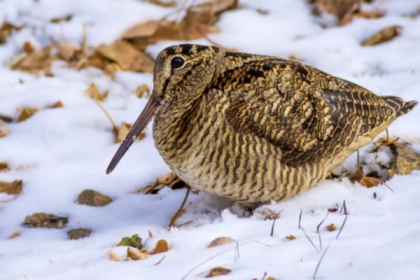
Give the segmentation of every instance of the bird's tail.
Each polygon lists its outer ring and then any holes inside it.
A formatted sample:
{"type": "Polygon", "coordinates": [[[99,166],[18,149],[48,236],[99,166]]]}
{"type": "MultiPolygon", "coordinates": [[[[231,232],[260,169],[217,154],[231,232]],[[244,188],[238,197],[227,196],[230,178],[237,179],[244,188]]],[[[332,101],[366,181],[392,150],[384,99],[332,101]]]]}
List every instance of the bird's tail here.
{"type": "Polygon", "coordinates": [[[383,98],[387,104],[394,109],[395,113],[395,116],[398,117],[406,114],[412,110],[418,103],[418,102],[414,100],[412,101],[404,102],[401,98],[392,96],[381,96],[382,100],[383,98]]]}

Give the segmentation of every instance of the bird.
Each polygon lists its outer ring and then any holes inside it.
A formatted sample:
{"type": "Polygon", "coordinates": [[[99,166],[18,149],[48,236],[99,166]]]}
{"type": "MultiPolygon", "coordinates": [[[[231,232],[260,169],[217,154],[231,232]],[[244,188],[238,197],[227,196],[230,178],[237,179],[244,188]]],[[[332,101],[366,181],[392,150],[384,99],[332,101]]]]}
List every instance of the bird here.
{"type": "Polygon", "coordinates": [[[254,209],[260,205],[285,200],[314,187],[353,153],[367,144],[390,125],[395,119],[407,113],[417,105],[417,101],[406,102],[396,96],[379,96],[358,85],[299,62],[271,56],[232,52],[217,47],[192,44],[182,44],[168,47],[161,51],[155,60],[153,76],[154,87],[148,102],[110,163],[106,173],[111,173],[125,153],[153,118],[153,133],[154,143],[160,155],[174,173],[192,188],[232,200],[246,209],[254,209]]]}

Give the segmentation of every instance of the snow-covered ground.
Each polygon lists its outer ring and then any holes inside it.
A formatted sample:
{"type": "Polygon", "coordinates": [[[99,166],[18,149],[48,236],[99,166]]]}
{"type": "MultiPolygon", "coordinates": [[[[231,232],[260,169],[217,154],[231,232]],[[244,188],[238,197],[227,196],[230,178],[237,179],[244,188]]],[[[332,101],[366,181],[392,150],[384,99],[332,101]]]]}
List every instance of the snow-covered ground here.
{"type": "MultiPolygon", "coordinates": [[[[105,175],[105,169],[119,145],[113,143],[112,127],[106,116],[84,92],[93,81],[97,84],[100,92],[109,91],[109,97],[102,103],[118,125],[123,121],[133,123],[148,100],[134,96],[135,89],[146,82],[152,88],[152,74],[118,72],[114,81],[93,67],[80,71],[66,68],[62,62],[55,63],[52,70],[54,77],[37,76],[11,70],[4,64],[20,51],[25,40],[40,48],[50,43],[49,38],[80,45],[83,37],[83,23],[87,23],[87,44],[92,47],[113,42],[130,26],[151,19],[159,19],[172,10],[133,0],[116,1],[110,0],[10,0],[0,2],[0,20],[29,26],[11,35],[6,45],[0,45],[0,114],[16,116],[16,107],[46,108],[61,99],[64,108],[42,110],[24,122],[4,125],[12,131],[9,136],[0,139],[0,160],[9,162],[11,171],[0,173],[0,181],[24,180],[23,192],[15,199],[7,203],[13,196],[0,193],[0,279],[180,279],[201,262],[236,245],[232,244],[213,248],[206,247],[215,237],[228,236],[239,242],[239,259],[234,257],[234,249],[212,259],[195,269],[186,279],[204,278],[206,274],[196,275],[220,264],[233,271],[220,279],[262,279],[265,272],[276,279],[311,279],[323,251],[330,245],[317,274],[317,279],[420,279],[420,170],[405,176],[396,176],[387,182],[394,192],[382,185],[368,189],[347,179],[321,182],[316,188],[286,201],[262,207],[250,218],[238,217],[230,203],[204,193],[189,196],[192,204],[178,222],[194,221],[180,228],[167,230],[171,215],[179,208],[186,191],[164,189],[157,195],[132,194],[138,188],[146,186],[169,170],[154,147],[150,124],[142,141],[135,143],[111,175],[105,175]],[[113,262],[108,259],[110,249],[123,258],[127,248],[114,246],[123,238],[138,233],[148,248],[152,248],[158,239],[165,239],[173,246],[169,251],[143,260],[127,262],[113,262]],[[26,216],[36,212],[44,212],[70,217],[65,229],[28,228],[21,226],[26,216]],[[76,204],[77,196],[85,189],[94,189],[111,197],[115,200],[104,208],[76,204]],[[338,231],[328,232],[325,227],[333,223],[340,227],[345,217],[341,212],[330,213],[321,227],[322,250],[316,228],[332,206],[340,208],[345,199],[349,214],[340,238],[336,239],[338,231]],[[93,230],[91,237],[69,241],[66,230],[84,227],[93,230]],[[265,207],[277,212],[284,209],[275,225],[274,236],[270,236],[273,220],[263,220],[268,212],[265,207]],[[59,25],[50,23],[50,19],[70,15],[74,15],[72,20],[59,25]],[[303,210],[301,225],[318,249],[313,247],[298,226],[299,212],[303,210]],[[11,240],[7,238],[16,231],[22,235],[11,240]],[[294,235],[296,240],[286,240],[287,235],[294,235]],[[163,255],[167,257],[155,267],[163,255]],[[154,234],[149,238],[148,230],[154,234]]],[[[246,52],[288,57],[292,55],[321,70],[357,83],[380,95],[397,95],[407,100],[420,99],[420,0],[375,0],[365,8],[387,10],[386,17],[371,20],[356,19],[346,26],[323,29],[311,13],[311,7],[302,0],[241,0],[244,9],[224,13],[217,25],[222,32],[208,36],[223,46],[246,52]],[[402,34],[390,42],[373,47],[361,47],[360,43],[381,29],[392,25],[403,26],[402,34]],[[256,9],[267,10],[268,14],[257,13],[256,9]]],[[[412,143],[415,150],[420,151],[420,107],[393,123],[389,128],[390,133],[412,143]]],[[[361,158],[373,169],[378,169],[370,145],[361,151],[361,158]]],[[[147,51],[154,57],[165,47],[179,42],[166,41],[148,47],[147,51]]],[[[386,149],[378,153],[378,161],[387,162],[393,155],[386,149]]],[[[355,154],[343,166],[349,170],[356,170],[355,154]]],[[[204,39],[193,43],[208,44],[204,39]]]]}

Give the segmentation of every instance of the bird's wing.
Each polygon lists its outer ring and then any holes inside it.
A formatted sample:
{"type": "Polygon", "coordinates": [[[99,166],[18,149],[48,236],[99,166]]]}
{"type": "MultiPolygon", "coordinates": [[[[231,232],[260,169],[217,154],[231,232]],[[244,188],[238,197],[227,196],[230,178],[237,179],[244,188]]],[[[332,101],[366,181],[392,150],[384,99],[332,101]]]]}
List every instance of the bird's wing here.
{"type": "Polygon", "coordinates": [[[395,112],[384,100],[367,90],[353,83],[331,76],[316,69],[297,62],[271,59],[272,60],[255,61],[225,72],[211,86],[225,92],[231,102],[225,112],[225,116],[228,122],[237,132],[251,134],[264,138],[270,143],[280,148],[282,152],[282,163],[295,167],[311,162],[318,162],[322,159],[338,153],[345,147],[351,144],[358,136],[369,132],[391,117],[395,112]]]}

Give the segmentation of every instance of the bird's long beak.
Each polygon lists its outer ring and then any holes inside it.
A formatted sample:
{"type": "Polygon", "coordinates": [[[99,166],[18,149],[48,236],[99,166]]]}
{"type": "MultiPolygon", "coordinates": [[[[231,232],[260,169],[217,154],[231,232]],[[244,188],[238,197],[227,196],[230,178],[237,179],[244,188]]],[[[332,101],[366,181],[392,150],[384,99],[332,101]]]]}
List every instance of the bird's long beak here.
{"type": "Polygon", "coordinates": [[[160,103],[158,99],[157,95],[154,90],[148,102],[140,115],[130,130],[125,139],[114,156],[109,165],[106,171],[106,174],[110,174],[114,169],[120,160],[123,156],[147,125],[153,117],[158,111],[160,107],[160,103]]]}

